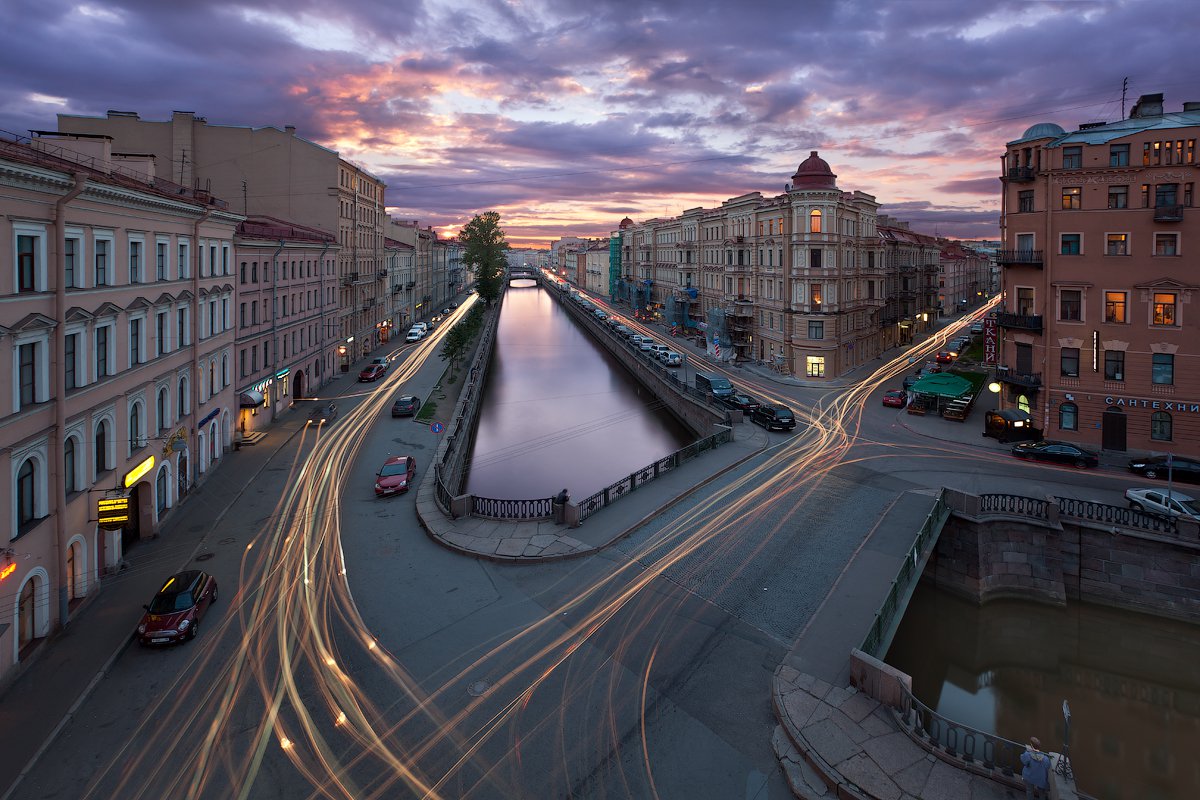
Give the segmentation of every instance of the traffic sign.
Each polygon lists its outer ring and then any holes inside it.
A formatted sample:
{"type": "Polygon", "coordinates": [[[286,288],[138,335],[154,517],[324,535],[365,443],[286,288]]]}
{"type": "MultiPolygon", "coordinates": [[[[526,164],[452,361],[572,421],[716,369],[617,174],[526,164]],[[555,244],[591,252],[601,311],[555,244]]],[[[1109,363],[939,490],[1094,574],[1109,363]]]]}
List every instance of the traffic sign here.
{"type": "Polygon", "coordinates": [[[440,422],[435,422],[430,425],[430,429],[432,433],[436,434],[440,434],[445,430],[444,425],[440,422]]]}

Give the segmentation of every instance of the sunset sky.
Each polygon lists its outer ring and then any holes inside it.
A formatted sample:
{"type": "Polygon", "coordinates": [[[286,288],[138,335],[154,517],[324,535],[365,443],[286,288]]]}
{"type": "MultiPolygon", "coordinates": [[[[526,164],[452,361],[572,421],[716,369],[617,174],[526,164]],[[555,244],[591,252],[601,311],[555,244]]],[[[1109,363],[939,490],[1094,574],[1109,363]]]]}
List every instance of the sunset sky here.
{"type": "Polygon", "coordinates": [[[138,112],[143,119],[166,120],[174,109],[192,111],[214,124],[296,126],[298,135],[337,150],[386,180],[389,212],[452,234],[475,213],[496,209],[511,243],[542,245],[561,236],[606,236],[625,215],[637,221],[723,201],[749,191],[778,194],[808,152],[817,149],[838,176],[839,188],[873,193],[887,212],[924,232],[969,239],[998,234],[999,159],[1005,144],[1036,122],[1053,121],[1065,127],[1121,117],[1122,80],[1128,78],[1126,112],[1141,93],[1163,92],[1168,111],[1200,97],[1200,20],[1194,2],[1137,0],[1042,2],[943,0],[676,2],[485,0],[474,2],[139,0],[81,3],[64,0],[5,0],[0,6],[0,128],[18,134],[55,129],[57,113],[103,115],[110,109],[138,112]]]}

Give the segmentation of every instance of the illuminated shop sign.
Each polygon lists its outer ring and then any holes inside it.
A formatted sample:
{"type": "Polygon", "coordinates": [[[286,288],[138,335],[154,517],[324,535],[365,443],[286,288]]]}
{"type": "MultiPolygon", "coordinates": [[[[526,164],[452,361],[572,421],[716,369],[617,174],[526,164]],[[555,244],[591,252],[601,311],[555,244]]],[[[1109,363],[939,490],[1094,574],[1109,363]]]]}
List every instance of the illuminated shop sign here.
{"type": "Polygon", "coordinates": [[[124,477],[124,484],[126,488],[133,486],[139,479],[150,471],[154,467],[155,459],[152,454],[139,464],[124,477]]]}
{"type": "Polygon", "coordinates": [[[107,498],[98,500],[98,525],[105,530],[116,530],[125,526],[130,521],[129,510],[129,497],[120,497],[118,498],[107,498]]]}
{"type": "Polygon", "coordinates": [[[1139,398],[1129,398],[1106,396],[1105,401],[1106,405],[1121,408],[1142,408],[1157,411],[1171,411],[1179,413],[1200,413],[1200,403],[1194,402],[1151,400],[1139,398]]]}

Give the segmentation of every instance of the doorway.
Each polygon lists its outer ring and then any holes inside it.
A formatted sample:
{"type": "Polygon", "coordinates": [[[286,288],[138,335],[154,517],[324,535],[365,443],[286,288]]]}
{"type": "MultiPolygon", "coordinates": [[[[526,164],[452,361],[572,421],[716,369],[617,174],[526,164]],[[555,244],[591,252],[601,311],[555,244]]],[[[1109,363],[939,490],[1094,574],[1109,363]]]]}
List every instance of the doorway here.
{"type": "Polygon", "coordinates": [[[297,371],[293,381],[293,399],[296,400],[306,398],[305,391],[306,387],[305,374],[301,371],[297,371]]]}
{"type": "Polygon", "coordinates": [[[122,529],[122,554],[126,553],[140,540],[141,522],[141,511],[142,489],[143,484],[139,483],[130,489],[128,501],[128,520],[122,529]]]}
{"type": "Polygon", "coordinates": [[[1109,406],[1103,414],[1102,425],[1102,449],[1122,452],[1126,451],[1127,427],[1127,417],[1120,408],[1109,406]]]}

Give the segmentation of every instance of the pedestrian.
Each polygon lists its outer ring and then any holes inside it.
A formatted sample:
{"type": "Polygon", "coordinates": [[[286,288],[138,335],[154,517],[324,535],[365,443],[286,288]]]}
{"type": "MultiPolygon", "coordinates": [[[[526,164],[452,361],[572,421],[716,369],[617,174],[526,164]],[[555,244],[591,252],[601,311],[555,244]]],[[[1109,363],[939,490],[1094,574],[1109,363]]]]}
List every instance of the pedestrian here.
{"type": "Polygon", "coordinates": [[[1025,751],[1020,757],[1023,766],[1022,773],[1022,778],[1025,784],[1027,800],[1043,800],[1049,797],[1048,789],[1049,771],[1049,757],[1040,750],[1040,741],[1035,737],[1031,737],[1025,751]]]}

